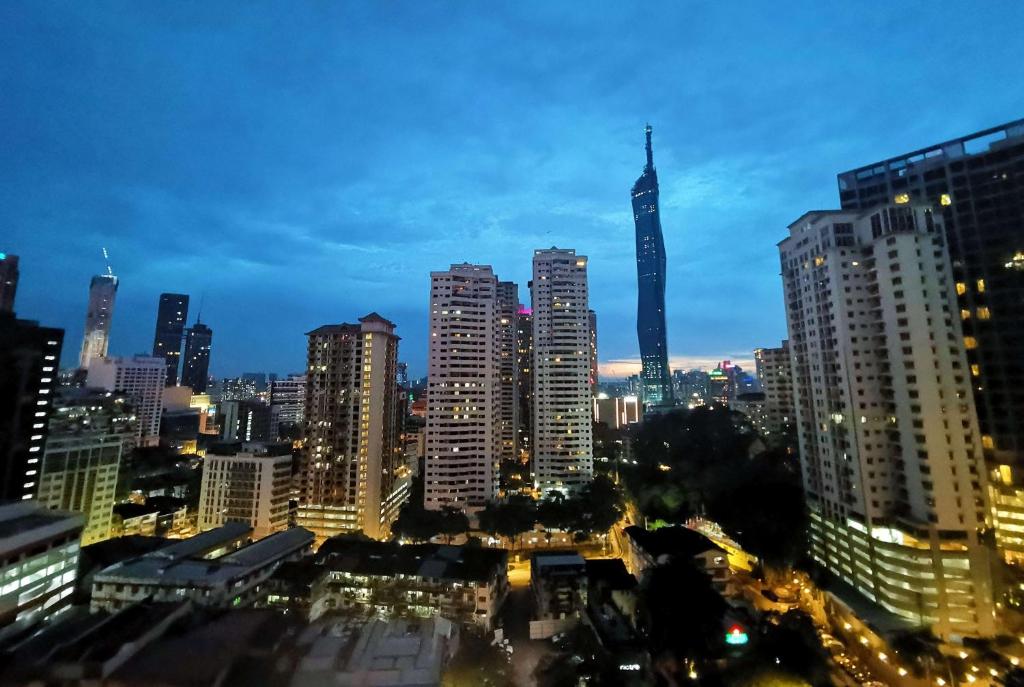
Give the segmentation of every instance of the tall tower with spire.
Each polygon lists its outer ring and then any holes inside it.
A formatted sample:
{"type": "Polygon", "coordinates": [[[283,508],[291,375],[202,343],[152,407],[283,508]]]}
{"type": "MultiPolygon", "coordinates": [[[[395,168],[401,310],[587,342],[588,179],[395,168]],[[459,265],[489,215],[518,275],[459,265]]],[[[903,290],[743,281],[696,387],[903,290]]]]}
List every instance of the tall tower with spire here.
{"type": "Polygon", "coordinates": [[[645,130],[646,138],[646,164],[641,175],[634,184],[631,192],[636,236],[636,253],[638,280],[638,297],[637,328],[642,367],[641,374],[644,404],[649,407],[670,406],[674,403],[668,360],[665,309],[666,258],[659,212],[659,187],[653,160],[651,125],[647,125],[645,130]]]}

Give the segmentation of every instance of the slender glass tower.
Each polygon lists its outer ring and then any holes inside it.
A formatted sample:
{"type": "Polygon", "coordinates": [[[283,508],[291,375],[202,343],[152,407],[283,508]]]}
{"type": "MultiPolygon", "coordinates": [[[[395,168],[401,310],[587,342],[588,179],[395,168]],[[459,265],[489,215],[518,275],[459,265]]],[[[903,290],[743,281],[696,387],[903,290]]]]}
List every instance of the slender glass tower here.
{"type": "Polygon", "coordinates": [[[643,401],[646,406],[670,406],[674,401],[667,356],[665,313],[665,283],[666,259],[658,203],[659,190],[651,143],[652,128],[648,125],[646,129],[646,166],[631,190],[636,233],[636,252],[638,279],[638,299],[637,328],[642,365],[643,401]]]}
{"type": "Polygon", "coordinates": [[[153,348],[153,357],[163,357],[167,362],[167,374],[165,380],[167,386],[177,386],[180,359],[186,319],[188,312],[189,296],[185,294],[164,293],[159,296],[159,303],[153,348]]]}

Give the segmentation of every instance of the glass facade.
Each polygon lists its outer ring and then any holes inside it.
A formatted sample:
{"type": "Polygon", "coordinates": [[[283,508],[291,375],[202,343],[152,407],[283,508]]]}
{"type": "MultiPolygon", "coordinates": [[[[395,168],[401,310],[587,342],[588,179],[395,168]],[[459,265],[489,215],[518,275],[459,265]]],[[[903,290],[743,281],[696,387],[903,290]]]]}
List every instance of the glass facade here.
{"type": "Polygon", "coordinates": [[[195,394],[203,393],[207,390],[209,378],[209,360],[212,342],[212,330],[204,324],[198,322],[188,330],[185,347],[185,358],[182,373],[182,386],[190,386],[195,394]]]}
{"type": "Polygon", "coordinates": [[[164,293],[160,294],[152,356],[165,358],[167,365],[167,373],[165,379],[166,386],[176,386],[178,382],[178,372],[185,324],[188,312],[189,296],[185,294],[164,293]]]}
{"type": "Polygon", "coordinates": [[[642,174],[632,187],[632,203],[636,233],[636,251],[638,282],[637,330],[642,364],[643,398],[645,405],[652,406],[672,405],[674,400],[668,363],[665,316],[665,283],[666,259],[658,203],[659,190],[656,171],[654,167],[651,140],[652,129],[649,125],[646,129],[646,146],[647,162],[642,174]]]}

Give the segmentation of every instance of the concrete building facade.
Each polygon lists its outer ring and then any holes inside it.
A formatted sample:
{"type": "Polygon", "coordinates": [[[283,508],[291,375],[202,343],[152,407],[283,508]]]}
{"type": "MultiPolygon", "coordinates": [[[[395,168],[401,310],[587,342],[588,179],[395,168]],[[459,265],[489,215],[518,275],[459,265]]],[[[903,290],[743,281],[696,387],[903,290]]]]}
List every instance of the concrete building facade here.
{"type": "Polygon", "coordinates": [[[87,381],[88,386],[113,391],[124,392],[134,407],[137,419],[139,444],[143,446],[154,446],[159,444],[160,424],[163,407],[163,395],[167,361],[161,357],[133,356],[131,357],[105,357],[92,360],[89,366],[87,381]]]}
{"type": "Polygon", "coordinates": [[[292,455],[289,445],[246,443],[241,444],[215,446],[208,451],[204,459],[199,505],[198,524],[200,532],[219,527],[228,522],[244,522],[252,527],[254,540],[288,528],[289,500],[292,482],[292,455]]]}

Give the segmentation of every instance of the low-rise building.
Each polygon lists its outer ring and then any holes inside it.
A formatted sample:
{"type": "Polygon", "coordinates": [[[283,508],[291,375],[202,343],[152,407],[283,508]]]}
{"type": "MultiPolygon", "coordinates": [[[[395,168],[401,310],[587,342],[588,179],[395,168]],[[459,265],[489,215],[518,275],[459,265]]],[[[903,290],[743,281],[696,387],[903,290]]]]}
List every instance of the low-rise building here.
{"type": "Polygon", "coordinates": [[[80,514],[48,510],[32,500],[0,504],[0,641],[11,637],[35,624],[49,619],[71,606],[78,564],[79,543],[85,520],[80,514]]]}
{"type": "Polygon", "coordinates": [[[228,522],[241,522],[249,524],[253,529],[253,538],[259,539],[287,528],[289,513],[289,497],[292,484],[292,457],[290,445],[285,444],[238,443],[216,445],[210,448],[204,459],[199,506],[198,528],[202,531],[218,527],[228,522]]]}
{"type": "Polygon", "coordinates": [[[93,609],[115,610],[145,599],[168,602],[190,600],[201,606],[225,607],[252,604],[257,597],[259,584],[269,578],[282,562],[300,558],[310,553],[314,537],[308,530],[297,528],[275,533],[252,544],[236,548],[240,538],[247,540],[251,535],[251,527],[237,523],[229,523],[220,528],[206,532],[136,558],[118,563],[96,574],[93,582],[91,605],[93,609]]]}
{"type": "Polygon", "coordinates": [[[507,574],[508,552],[500,549],[429,544],[403,545],[393,542],[368,541],[348,536],[329,538],[316,553],[315,560],[329,571],[324,583],[316,588],[316,594],[310,604],[314,616],[333,609],[367,609],[391,617],[427,617],[438,615],[461,622],[472,622],[490,629],[509,589],[507,574]]]}
{"type": "Polygon", "coordinates": [[[640,422],[641,417],[639,398],[635,396],[620,396],[610,397],[606,394],[600,393],[593,400],[593,409],[594,421],[607,424],[611,429],[622,429],[629,425],[640,422]]]}
{"type": "Polygon", "coordinates": [[[586,562],[578,553],[567,551],[535,553],[531,556],[531,589],[535,604],[535,616],[537,620],[563,619],[578,617],[580,612],[586,605],[587,587],[586,562]]]}
{"type": "Polygon", "coordinates": [[[710,576],[715,589],[721,593],[726,592],[731,577],[727,552],[700,533],[685,527],[677,526],[663,527],[656,530],[648,530],[642,527],[633,525],[623,529],[624,558],[627,568],[637,579],[642,579],[645,572],[653,566],[665,563],[676,557],[683,557],[691,559],[710,576]]]}

